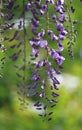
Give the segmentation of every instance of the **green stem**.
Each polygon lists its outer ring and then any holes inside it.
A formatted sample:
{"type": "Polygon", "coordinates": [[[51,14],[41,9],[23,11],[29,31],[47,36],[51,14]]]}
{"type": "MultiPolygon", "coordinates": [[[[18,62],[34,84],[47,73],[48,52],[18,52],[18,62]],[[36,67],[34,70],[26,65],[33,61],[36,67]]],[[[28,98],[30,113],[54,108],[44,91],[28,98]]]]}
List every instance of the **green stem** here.
{"type": "Polygon", "coordinates": [[[24,47],[24,51],[23,49],[24,53],[24,70],[23,81],[24,85],[23,98],[23,103],[25,103],[25,99],[26,87],[25,88],[26,80],[26,34],[25,21],[25,0],[23,0],[23,35],[24,47]]]}
{"type": "Polygon", "coordinates": [[[26,35],[25,22],[25,6],[24,8],[25,4],[25,0],[23,0],[23,34],[24,46],[24,67],[25,67],[24,71],[24,75],[23,79],[25,82],[26,78],[26,35]]]}
{"type": "Polygon", "coordinates": [[[70,27],[71,32],[70,33],[71,39],[69,40],[73,41],[73,32],[74,34],[73,24],[70,13],[70,10],[65,1],[65,4],[66,6],[69,19],[70,27]]]}
{"type": "MultiPolygon", "coordinates": [[[[47,7],[46,16],[46,40],[47,38],[47,32],[49,29],[49,13],[48,9],[48,5],[47,3],[47,7]]],[[[46,60],[48,61],[48,52],[47,50],[46,60]]]]}
{"type": "MultiPolygon", "coordinates": [[[[46,41],[48,37],[47,36],[47,32],[49,29],[49,16],[48,7],[48,3],[47,5],[46,18],[46,31],[45,29],[46,37],[46,41]]],[[[45,80],[45,84],[47,87],[47,77],[45,72],[45,78],[46,76],[45,80]]],[[[46,53],[46,60],[48,63],[48,50],[46,53]]],[[[45,96],[46,98],[46,90],[44,90],[45,96]]],[[[45,116],[47,112],[45,108],[45,114],[44,114],[45,116]]],[[[46,69],[47,71],[47,66],[46,69]]],[[[45,99],[45,101],[46,101],[46,100],[45,99]]]]}

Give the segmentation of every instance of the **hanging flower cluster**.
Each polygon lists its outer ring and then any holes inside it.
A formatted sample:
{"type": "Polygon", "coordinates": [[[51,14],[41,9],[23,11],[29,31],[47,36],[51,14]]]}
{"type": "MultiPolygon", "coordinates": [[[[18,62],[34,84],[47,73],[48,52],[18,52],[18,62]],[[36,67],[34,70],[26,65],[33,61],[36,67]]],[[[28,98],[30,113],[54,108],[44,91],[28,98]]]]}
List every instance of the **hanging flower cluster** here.
{"type": "MultiPolygon", "coordinates": [[[[64,2],[64,1],[59,0],[56,2],[55,2],[52,0],[45,0],[42,4],[40,0],[36,0],[35,2],[31,1],[27,4],[26,8],[32,12],[33,18],[32,17],[30,24],[31,22],[31,29],[34,37],[30,38],[30,44],[32,47],[32,56],[36,58],[36,61],[33,62],[34,67],[35,65],[35,70],[33,73],[33,77],[30,79],[33,81],[35,81],[35,84],[29,88],[31,89],[29,90],[33,89],[35,90],[33,94],[32,95],[28,95],[30,98],[30,96],[34,96],[38,95],[38,100],[34,105],[38,110],[42,110],[41,103],[42,100],[46,99],[46,104],[45,101],[43,101],[44,105],[43,109],[44,109],[45,113],[44,111],[43,115],[40,114],[40,116],[44,117],[52,114],[49,114],[47,108],[47,104],[51,105],[49,106],[51,107],[55,106],[58,101],[55,98],[59,96],[55,91],[58,90],[58,86],[56,85],[60,84],[55,75],[61,73],[59,72],[58,72],[56,68],[52,68],[52,64],[48,59],[49,55],[52,58],[59,68],[62,68],[62,64],[65,59],[62,55],[61,51],[63,51],[64,47],[64,46],[62,43],[62,42],[66,37],[67,32],[63,25],[63,24],[65,20],[65,11],[63,6],[64,2]],[[40,51],[39,53],[40,48],[43,48],[46,52],[46,56],[42,58],[44,59],[38,60],[37,60],[40,55],[40,51]],[[45,16],[46,21],[46,25],[41,28],[40,32],[37,31],[40,26],[40,22],[41,18],[44,18],[45,16]],[[58,33],[59,34],[55,34],[53,29],[52,31],[49,26],[49,22],[51,19],[53,23],[58,33]],[[54,49],[49,46],[49,40],[50,38],[54,45],[54,43],[57,43],[58,49],[54,49]],[[50,14],[50,17],[49,14],[49,7],[51,4],[54,9],[54,14],[50,14]],[[45,77],[41,77],[40,72],[41,68],[45,69],[45,77]],[[47,80],[50,79],[51,79],[52,83],[52,85],[47,86],[47,80]],[[39,81],[41,81],[40,85],[41,91],[39,92],[37,92],[37,88],[38,88],[39,81]],[[47,93],[47,89],[49,89],[51,94],[51,98],[49,98],[47,93]],[[58,13],[58,17],[56,16],[58,13]],[[39,99],[40,98],[42,99],[39,99]]],[[[48,120],[49,122],[51,119],[51,117],[49,117],[48,120]]],[[[53,113],[52,111],[51,113],[53,113]]]]}
{"type": "MultiPolygon", "coordinates": [[[[58,102],[57,97],[59,96],[58,92],[57,94],[58,86],[60,83],[57,78],[56,75],[61,74],[60,70],[65,59],[63,55],[62,56],[62,52],[64,48],[63,41],[68,37],[70,41],[69,42],[70,47],[69,48],[71,58],[72,56],[71,45],[74,41],[74,34],[75,30],[71,28],[71,34],[69,31],[70,29],[65,27],[64,24],[66,21],[66,16],[68,13],[68,22],[70,23],[70,27],[74,26],[75,21],[72,21],[70,16],[69,9],[66,4],[67,3],[63,0],[43,0],[45,1],[37,0],[33,0],[35,1],[29,0],[30,1],[23,0],[21,1],[22,5],[22,10],[23,11],[19,12],[20,7],[17,3],[17,0],[9,0],[5,2],[5,6],[7,13],[5,16],[4,26],[3,30],[6,32],[7,31],[11,34],[13,29],[13,34],[10,38],[10,36],[6,36],[4,37],[4,41],[8,41],[10,44],[10,49],[12,50],[12,54],[10,56],[10,60],[11,58],[13,62],[14,60],[14,66],[17,70],[16,76],[20,79],[17,85],[20,89],[22,88],[21,92],[18,92],[22,98],[19,98],[19,99],[24,107],[26,102],[25,100],[30,98],[35,99],[35,101],[33,105],[36,109],[37,110],[41,110],[41,114],[38,115],[42,117],[42,118],[49,121],[52,119],[51,116],[53,113],[52,109],[56,104],[58,102]],[[33,16],[30,19],[30,34],[28,29],[25,21],[28,21],[27,16],[26,18],[27,13],[29,13],[33,16]],[[32,51],[29,55],[30,59],[27,59],[27,51],[28,47],[30,47],[32,51]],[[17,65],[15,62],[18,60],[21,61],[21,65],[17,65]],[[28,79],[27,73],[30,72],[31,77],[28,79]],[[52,67],[52,61],[54,61],[54,67],[52,67]],[[50,10],[52,8],[53,12],[52,14],[50,10]],[[14,22],[13,22],[15,18],[18,19],[14,22]],[[15,27],[16,23],[17,25],[16,30],[15,27]],[[42,53],[45,54],[41,57],[42,53]],[[16,14],[16,11],[18,12],[20,13],[16,14]],[[54,47],[51,46],[52,43],[54,47]]],[[[71,5],[71,9],[74,13],[74,9],[71,5]]],[[[2,60],[5,58],[1,58],[0,60],[2,60]]],[[[71,0],[70,3],[72,3],[71,0]]]]}
{"type": "Polygon", "coordinates": [[[2,11],[3,5],[2,0],[1,0],[0,5],[0,78],[1,78],[3,74],[1,73],[1,69],[3,69],[3,66],[5,62],[4,59],[5,61],[5,57],[4,54],[5,56],[4,52],[6,51],[6,49],[3,43],[4,40],[3,35],[4,31],[3,28],[4,14],[2,11]]]}

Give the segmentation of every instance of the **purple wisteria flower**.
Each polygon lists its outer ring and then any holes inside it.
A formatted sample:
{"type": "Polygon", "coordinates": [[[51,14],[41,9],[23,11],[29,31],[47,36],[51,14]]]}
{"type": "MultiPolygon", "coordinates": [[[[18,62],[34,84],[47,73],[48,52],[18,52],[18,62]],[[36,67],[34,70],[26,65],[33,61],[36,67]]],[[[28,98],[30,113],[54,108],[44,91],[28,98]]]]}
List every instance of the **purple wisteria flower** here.
{"type": "Polygon", "coordinates": [[[49,55],[51,55],[51,56],[54,60],[55,62],[56,60],[57,65],[60,66],[61,66],[63,62],[65,59],[61,54],[58,54],[60,53],[54,50],[52,48],[51,51],[50,50],[49,55]]]}
{"type": "Polygon", "coordinates": [[[52,20],[56,20],[56,15],[55,14],[51,14],[51,16],[52,20]]]}
{"type": "Polygon", "coordinates": [[[64,46],[59,40],[58,45],[58,50],[56,50],[60,52],[63,51],[64,47],[64,46]]]}
{"type": "Polygon", "coordinates": [[[45,34],[45,30],[41,30],[41,31],[42,32],[38,33],[38,37],[43,37],[45,34]]]}
{"type": "Polygon", "coordinates": [[[58,40],[58,37],[54,34],[52,30],[48,30],[47,32],[49,36],[50,36],[52,41],[54,41],[58,40]]]}
{"type": "Polygon", "coordinates": [[[37,50],[40,46],[41,47],[45,48],[48,44],[47,40],[43,40],[42,38],[38,38],[30,40],[30,43],[33,48],[37,48],[37,50]]]}
{"type": "Polygon", "coordinates": [[[55,9],[59,14],[63,14],[65,11],[64,10],[63,3],[64,5],[64,0],[58,0],[56,3],[55,9]]]}

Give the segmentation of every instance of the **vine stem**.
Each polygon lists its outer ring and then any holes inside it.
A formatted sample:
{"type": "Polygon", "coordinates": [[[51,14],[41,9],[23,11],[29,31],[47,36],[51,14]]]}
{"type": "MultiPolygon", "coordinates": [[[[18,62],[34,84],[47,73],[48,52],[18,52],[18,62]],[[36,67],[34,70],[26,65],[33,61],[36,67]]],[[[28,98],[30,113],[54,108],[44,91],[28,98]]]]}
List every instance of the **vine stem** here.
{"type": "MultiPolygon", "coordinates": [[[[46,39],[47,41],[47,32],[49,28],[49,15],[48,8],[48,4],[47,4],[46,17],[46,30],[45,28],[46,39]]],[[[48,63],[48,51],[47,49],[46,56],[46,60],[48,63]]],[[[46,76],[45,81],[45,85],[47,85],[47,77],[45,73],[45,78],[46,76]]],[[[46,92],[45,91],[47,90],[44,90],[45,96],[46,98],[46,92]]],[[[44,114],[45,116],[47,112],[45,108],[45,114],[44,114]]],[[[46,69],[47,71],[47,66],[46,69]]]]}
{"type": "MultiPolygon", "coordinates": [[[[1,0],[0,5],[0,23],[2,23],[1,13],[2,7],[2,3],[3,5],[2,1],[3,0],[1,0]]],[[[1,25],[0,24],[0,26],[1,26],[1,25]]],[[[1,29],[1,28],[0,27],[0,29],[1,29]]],[[[0,34],[1,34],[1,33],[0,32],[0,34]]]]}
{"type": "MultiPolygon", "coordinates": [[[[48,9],[48,5],[47,3],[47,7],[46,16],[46,40],[47,38],[47,32],[49,29],[49,13],[48,9]]],[[[47,50],[46,60],[48,61],[48,52],[47,50]]]]}
{"type": "Polygon", "coordinates": [[[26,88],[25,90],[26,86],[25,88],[26,80],[26,34],[25,21],[25,0],[23,0],[23,35],[24,47],[24,51],[23,49],[24,53],[24,60],[23,58],[24,62],[24,70],[23,81],[24,85],[23,98],[23,103],[25,103],[25,98],[26,88]]]}
{"type": "Polygon", "coordinates": [[[74,34],[73,24],[70,13],[70,10],[67,4],[66,5],[66,0],[65,3],[66,6],[69,19],[70,27],[70,29],[71,31],[69,35],[71,37],[69,38],[71,42],[70,41],[70,45],[71,49],[70,47],[72,53],[72,57],[70,58],[74,59],[72,48],[72,44],[74,41],[74,36],[73,32],[74,34]]]}
{"type": "MultiPolygon", "coordinates": [[[[72,25],[73,26],[70,14],[69,12],[70,12],[68,7],[67,6],[66,4],[67,10],[67,11],[69,18],[70,25],[71,27],[70,26],[71,30],[71,34],[73,31],[72,25]]],[[[72,40],[72,39],[71,38],[71,40],[72,40]]]]}
{"type": "Polygon", "coordinates": [[[23,38],[24,42],[24,68],[25,66],[24,73],[24,77],[23,79],[25,82],[26,78],[26,35],[25,22],[25,6],[24,8],[25,4],[25,0],[23,0],[23,36],[24,40],[23,38]]]}
{"type": "Polygon", "coordinates": [[[3,1],[1,0],[0,5],[0,46],[2,44],[3,40],[3,38],[1,37],[3,29],[2,26],[3,22],[4,22],[2,14],[3,15],[2,11],[1,13],[3,6],[3,1]]]}

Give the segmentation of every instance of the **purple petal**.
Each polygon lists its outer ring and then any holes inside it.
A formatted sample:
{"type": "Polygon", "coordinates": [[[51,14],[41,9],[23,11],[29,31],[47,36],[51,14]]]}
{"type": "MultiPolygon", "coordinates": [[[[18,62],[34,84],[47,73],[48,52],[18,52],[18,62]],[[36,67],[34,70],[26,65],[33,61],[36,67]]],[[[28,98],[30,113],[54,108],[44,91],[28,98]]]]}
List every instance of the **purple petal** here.
{"type": "Polygon", "coordinates": [[[54,97],[58,97],[60,95],[54,92],[52,92],[52,96],[54,97]]]}

